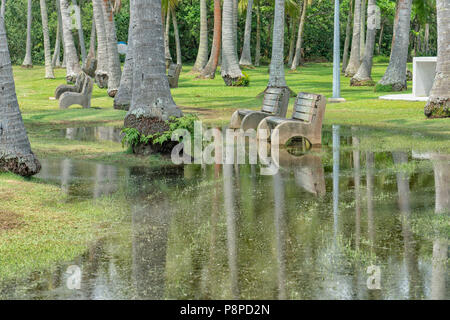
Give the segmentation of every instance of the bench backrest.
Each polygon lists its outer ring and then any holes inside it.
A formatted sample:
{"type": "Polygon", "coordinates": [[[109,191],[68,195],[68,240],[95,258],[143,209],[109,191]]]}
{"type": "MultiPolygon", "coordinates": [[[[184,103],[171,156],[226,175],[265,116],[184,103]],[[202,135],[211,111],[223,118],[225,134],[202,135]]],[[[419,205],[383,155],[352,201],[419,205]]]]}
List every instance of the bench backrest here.
{"type": "Polygon", "coordinates": [[[310,93],[300,92],[295,100],[293,114],[292,119],[302,121],[306,123],[310,123],[314,122],[318,120],[321,122],[323,117],[326,101],[324,96],[310,93]]]}
{"type": "Polygon", "coordinates": [[[81,93],[82,94],[89,97],[92,95],[93,89],[93,81],[91,77],[87,76],[86,75],[83,87],[81,93]]]}
{"type": "Polygon", "coordinates": [[[275,115],[278,115],[283,117],[286,116],[287,104],[288,104],[289,94],[288,89],[284,88],[268,88],[264,94],[263,102],[261,111],[275,115]]]}
{"type": "Polygon", "coordinates": [[[182,66],[179,64],[171,64],[168,71],[168,77],[179,77],[179,74],[180,76],[182,66]]]}

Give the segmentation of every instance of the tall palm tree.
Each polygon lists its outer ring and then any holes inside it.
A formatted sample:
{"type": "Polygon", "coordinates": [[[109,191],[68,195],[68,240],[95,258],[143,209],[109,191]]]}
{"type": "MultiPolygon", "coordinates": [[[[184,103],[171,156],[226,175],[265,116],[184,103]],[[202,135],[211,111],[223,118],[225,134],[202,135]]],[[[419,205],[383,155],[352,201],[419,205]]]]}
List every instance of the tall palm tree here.
{"type": "Polygon", "coordinates": [[[360,62],[363,59],[365,50],[365,42],[366,38],[365,34],[366,20],[366,11],[367,5],[366,7],[367,1],[368,0],[362,0],[361,4],[360,25],[361,30],[360,33],[360,62]]]}
{"type": "Polygon", "coordinates": [[[175,41],[176,47],[176,54],[177,60],[176,58],[176,63],[180,65],[182,64],[182,60],[181,47],[179,32],[178,23],[176,16],[175,8],[171,6],[170,8],[174,30],[175,41]]]}
{"type": "Polygon", "coordinates": [[[132,101],[124,122],[125,127],[138,129],[143,134],[147,134],[158,132],[164,127],[163,121],[167,120],[172,116],[179,117],[183,115],[181,111],[176,105],[172,97],[166,73],[165,65],[164,40],[161,11],[161,0],[134,0],[135,16],[136,21],[132,36],[133,40],[134,66],[132,101]]]}
{"type": "Polygon", "coordinates": [[[213,40],[210,57],[208,62],[204,69],[203,69],[201,73],[200,78],[205,78],[214,79],[216,71],[219,61],[221,51],[222,33],[222,21],[221,0],[214,0],[214,29],[213,40]]]}
{"type": "Polygon", "coordinates": [[[350,85],[353,86],[374,86],[375,84],[371,77],[371,74],[373,62],[373,57],[375,44],[376,30],[376,0],[368,0],[368,12],[367,35],[365,43],[365,53],[361,64],[356,74],[351,78],[350,85]]]}
{"type": "Polygon", "coordinates": [[[87,57],[87,61],[94,59],[96,54],[96,31],[95,20],[93,17],[91,27],[90,41],[90,45],[89,50],[87,57]]]}
{"type": "Polygon", "coordinates": [[[247,0],[246,17],[244,36],[244,42],[241,57],[239,63],[240,65],[245,66],[252,66],[251,49],[250,43],[251,41],[251,28],[252,16],[253,4],[253,0],[247,0]]]}
{"type": "Polygon", "coordinates": [[[115,96],[120,85],[121,73],[122,73],[120,59],[118,50],[118,46],[115,23],[113,10],[112,9],[112,5],[109,0],[103,0],[103,14],[104,20],[107,39],[108,61],[108,94],[111,98],[115,96]]]}
{"type": "Polygon", "coordinates": [[[26,53],[25,58],[23,62],[22,67],[27,68],[31,68],[33,67],[32,60],[32,41],[31,37],[32,19],[32,1],[28,0],[27,13],[27,28],[26,49],[26,53]]]}
{"type": "Polygon", "coordinates": [[[6,0],[1,0],[0,12],[0,16],[4,16],[6,7],[6,0]]]}
{"type": "Polygon", "coordinates": [[[61,47],[61,35],[62,31],[61,18],[59,8],[59,0],[56,0],[57,6],[57,11],[58,16],[57,23],[57,29],[55,43],[54,51],[52,59],[52,66],[55,67],[61,67],[60,55],[61,47]]]}
{"type": "Polygon", "coordinates": [[[39,172],[42,167],[32,151],[23,122],[16,94],[12,68],[7,42],[3,16],[0,16],[0,64],[2,67],[0,69],[0,171],[9,171],[24,176],[30,176],[39,172]]]}
{"type": "Polygon", "coordinates": [[[167,68],[169,67],[172,61],[172,59],[170,51],[170,47],[169,42],[170,44],[169,37],[170,25],[170,21],[171,13],[169,9],[168,1],[166,1],[167,4],[163,11],[164,12],[165,12],[166,17],[165,26],[164,39],[165,47],[166,67],[167,68]]]}
{"type": "Polygon", "coordinates": [[[450,54],[450,2],[447,0],[437,0],[436,5],[437,6],[438,48],[436,74],[434,82],[431,90],[429,99],[425,107],[425,115],[428,117],[450,117],[450,62],[449,58],[450,54]]]}
{"type": "Polygon", "coordinates": [[[255,60],[254,64],[255,66],[259,66],[260,65],[261,53],[261,17],[259,0],[255,1],[256,9],[256,17],[257,21],[256,32],[256,36],[255,55],[255,60]]]}
{"type": "Polygon", "coordinates": [[[47,11],[46,0],[40,0],[40,4],[42,24],[43,33],[44,41],[45,65],[45,78],[50,79],[51,79],[55,78],[52,65],[52,59],[51,55],[50,42],[48,24],[48,18],[47,11]]]}
{"type": "Polygon", "coordinates": [[[227,86],[231,86],[235,84],[238,80],[242,78],[243,76],[242,72],[239,66],[237,55],[236,40],[235,41],[236,36],[234,24],[234,4],[235,0],[223,0],[222,25],[222,55],[221,74],[224,81],[227,86]]]}
{"type": "Polygon", "coordinates": [[[304,25],[306,20],[306,14],[308,6],[311,2],[313,0],[303,0],[303,4],[302,11],[300,17],[298,31],[296,45],[295,53],[291,66],[291,70],[296,70],[300,63],[301,55],[301,51],[303,40],[304,25]]]}
{"type": "Polygon", "coordinates": [[[71,19],[69,11],[69,4],[68,0],[60,0],[60,4],[62,21],[63,36],[64,46],[64,56],[66,63],[66,78],[68,82],[75,82],[76,77],[81,71],[79,60],[75,46],[73,37],[72,32],[71,23],[71,19]]]}
{"type": "Polygon", "coordinates": [[[398,0],[394,26],[393,41],[391,51],[390,61],[385,73],[381,80],[377,83],[376,90],[379,91],[399,91],[406,90],[407,85],[406,78],[406,65],[408,56],[409,42],[410,25],[412,0],[398,0]]]}
{"type": "Polygon", "coordinates": [[[272,54],[270,68],[270,73],[269,78],[268,87],[287,87],[285,78],[284,65],[284,35],[285,13],[285,0],[275,0],[274,22],[272,42],[272,54]]]}
{"type": "Polygon", "coordinates": [[[347,18],[346,31],[343,53],[342,68],[342,72],[345,72],[345,70],[348,64],[348,53],[350,42],[350,35],[352,23],[353,11],[353,0],[349,0],[349,9],[347,18]]]}
{"type": "Polygon", "coordinates": [[[208,59],[208,39],[207,16],[207,5],[206,0],[200,0],[200,40],[197,57],[194,65],[191,72],[200,72],[204,68],[207,63],[208,59]]]}
{"type": "Polygon", "coordinates": [[[360,63],[360,38],[361,26],[360,28],[361,20],[361,0],[355,0],[354,10],[353,31],[352,42],[351,47],[350,58],[347,67],[345,71],[345,77],[352,77],[358,70],[360,63]]]}
{"type": "Polygon", "coordinates": [[[97,67],[95,79],[97,84],[100,88],[106,88],[108,81],[108,73],[109,67],[108,62],[109,60],[106,30],[104,20],[102,0],[93,0],[93,13],[95,21],[97,38],[97,67]]]}
{"type": "MultiPolygon", "coordinates": [[[[80,15],[79,15],[76,17],[77,21],[77,27],[79,39],[80,48],[82,61],[83,65],[85,64],[86,60],[86,56],[87,56],[86,52],[86,48],[85,44],[83,28],[82,29],[81,12],[81,7],[80,10],[80,15]]],[[[77,7],[78,7],[78,3],[77,0],[72,0],[73,5],[77,7]]]]}

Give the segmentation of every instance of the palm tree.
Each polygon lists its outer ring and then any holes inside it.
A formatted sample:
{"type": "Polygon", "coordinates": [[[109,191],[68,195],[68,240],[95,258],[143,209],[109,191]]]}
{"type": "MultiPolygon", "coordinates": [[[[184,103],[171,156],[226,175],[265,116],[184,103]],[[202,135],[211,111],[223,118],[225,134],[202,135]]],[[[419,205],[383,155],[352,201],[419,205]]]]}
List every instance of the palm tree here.
{"type": "MultiPolygon", "coordinates": [[[[77,21],[77,27],[79,39],[81,55],[82,59],[83,66],[86,62],[86,49],[84,37],[84,33],[83,31],[81,17],[81,11],[79,16],[78,14],[76,17],[77,21]]],[[[77,7],[78,7],[78,5],[77,0],[72,0],[73,5],[77,7]]]]}
{"type": "Polygon", "coordinates": [[[270,74],[269,78],[268,87],[288,87],[285,80],[284,63],[284,34],[285,12],[285,0],[275,0],[274,22],[272,42],[272,54],[270,68],[270,74]]]}
{"type": "Polygon", "coordinates": [[[170,10],[172,15],[172,19],[174,30],[175,41],[176,47],[176,53],[177,61],[176,63],[180,65],[182,64],[182,60],[181,47],[179,32],[178,24],[176,16],[175,8],[174,7],[170,7],[170,10]]]}
{"type": "Polygon", "coordinates": [[[372,80],[371,75],[373,60],[374,49],[375,45],[376,29],[376,0],[368,0],[368,14],[367,33],[367,37],[365,43],[366,44],[364,52],[365,52],[362,62],[356,74],[352,78],[350,82],[350,86],[374,86],[375,82],[372,80]]]}
{"type": "Polygon", "coordinates": [[[425,115],[428,117],[450,117],[450,62],[449,58],[450,54],[450,4],[448,0],[437,0],[436,4],[437,8],[438,44],[438,48],[436,74],[434,82],[431,90],[429,99],[425,107],[425,115]]]}
{"type": "Polygon", "coordinates": [[[27,28],[26,49],[26,53],[25,58],[23,62],[22,67],[27,68],[31,68],[33,67],[32,60],[32,42],[31,37],[32,17],[32,1],[28,0],[27,15],[27,28]]]}
{"type": "Polygon", "coordinates": [[[89,61],[95,58],[96,54],[96,31],[95,20],[93,17],[91,27],[90,44],[89,51],[87,57],[87,61],[89,61]]]}
{"type": "Polygon", "coordinates": [[[124,122],[125,127],[138,129],[141,134],[149,135],[147,134],[158,132],[165,127],[164,122],[172,116],[179,117],[183,115],[181,111],[176,105],[171,94],[165,68],[164,39],[161,11],[161,0],[134,0],[135,16],[135,27],[132,34],[133,42],[134,61],[132,101],[124,122]]]}
{"type": "Polygon", "coordinates": [[[205,78],[214,79],[216,71],[219,61],[221,51],[222,33],[222,23],[221,0],[214,0],[214,28],[213,41],[211,50],[211,54],[209,60],[207,64],[201,73],[200,78],[205,78]]]}
{"type": "MultiPolygon", "coordinates": [[[[252,66],[251,49],[250,43],[251,41],[251,26],[252,18],[253,0],[247,0],[246,17],[244,36],[244,42],[241,57],[239,63],[242,66],[252,66]]],[[[243,4],[242,0],[241,3],[243,4]]]]}
{"type": "Polygon", "coordinates": [[[110,0],[103,0],[103,14],[106,33],[107,39],[108,61],[108,94],[111,98],[115,96],[120,85],[121,73],[122,73],[120,59],[118,50],[118,46],[114,16],[111,5],[110,0]]]}
{"type": "Polygon", "coordinates": [[[172,17],[172,22],[174,30],[175,42],[176,48],[177,64],[182,64],[181,45],[180,41],[178,23],[175,10],[178,5],[179,0],[163,0],[162,3],[163,13],[166,13],[165,31],[164,36],[165,44],[166,66],[168,69],[173,60],[171,56],[169,43],[170,43],[169,35],[170,27],[170,17],[172,17]]]}
{"type": "Polygon", "coordinates": [[[376,90],[379,91],[399,91],[406,90],[407,85],[406,78],[406,73],[409,44],[410,22],[411,14],[412,0],[398,0],[394,26],[393,40],[392,44],[390,60],[389,64],[385,73],[381,80],[377,83],[376,90]]]}
{"type": "Polygon", "coordinates": [[[354,11],[353,32],[351,49],[350,58],[347,67],[345,71],[345,77],[352,77],[358,70],[360,63],[360,35],[361,27],[360,29],[361,16],[360,18],[361,12],[361,0],[355,0],[354,11]]]}
{"type": "Polygon", "coordinates": [[[353,0],[349,0],[349,9],[347,18],[346,33],[343,52],[342,68],[342,72],[345,72],[345,70],[348,64],[348,53],[350,42],[350,35],[352,23],[353,9],[353,0]]]}
{"type": "Polygon", "coordinates": [[[97,37],[97,67],[95,79],[97,84],[100,88],[106,88],[108,81],[108,68],[109,70],[108,61],[109,61],[108,54],[108,49],[106,31],[104,20],[102,5],[102,0],[93,0],[93,13],[95,21],[97,37]]]}
{"type": "Polygon", "coordinates": [[[303,0],[303,6],[302,11],[299,22],[299,26],[298,31],[296,44],[295,55],[292,62],[291,69],[292,70],[296,70],[300,63],[301,55],[301,51],[303,40],[304,25],[306,20],[306,14],[308,5],[310,4],[312,0],[303,0]]]}
{"type": "Polygon", "coordinates": [[[261,18],[259,0],[255,1],[256,7],[256,16],[257,20],[256,37],[255,56],[255,61],[254,65],[258,67],[260,65],[261,53],[261,18]]]}
{"type": "Polygon", "coordinates": [[[3,16],[4,17],[6,5],[6,0],[1,0],[0,12],[0,16],[3,16]]]}
{"type": "Polygon", "coordinates": [[[40,4],[42,24],[43,33],[44,41],[45,65],[45,78],[50,79],[51,79],[55,78],[52,65],[52,59],[51,55],[50,42],[48,24],[47,8],[46,4],[46,0],[40,0],[40,4]]]}
{"type": "Polygon", "coordinates": [[[12,67],[8,48],[3,16],[0,16],[0,66],[0,99],[0,171],[9,171],[24,176],[31,176],[38,173],[41,168],[39,161],[32,152],[20,111],[15,89],[12,67]]]}
{"type": "Polygon", "coordinates": [[[200,72],[204,68],[207,63],[208,59],[208,41],[207,18],[207,5],[206,0],[200,0],[200,40],[198,52],[196,60],[191,72],[200,72]]]}
{"type": "Polygon", "coordinates": [[[243,76],[242,72],[239,66],[237,55],[236,40],[235,41],[236,36],[234,24],[234,6],[233,2],[236,0],[223,0],[222,27],[222,55],[221,74],[224,81],[227,86],[231,86],[235,84],[238,80],[242,78],[243,76]]]}
{"type": "Polygon", "coordinates": [[[165,47],[166,67],[167,68],[169,67],[172,61],[171,53],[170,52],[169,37],[170,25],[170,21],[171,13],[169,9],[168,1],[164,1],[166,2],[166,6],[163,11],[164,12],[165,12],[166,17],[165,26],[164,39],[165,47]]]}
{"type": "Polygon", "coordinates": [[[52,66],[55,67],[61,67],[60,55],[61,47],[61,35],[62,31],[61,18],[59,8],[59,0],[56,0],[57,6],[57,12],[58,16],[57,25],[57,30],[55,42],[55,46],[53,55],[52,60],[52,66]]]}
{"type": "Polygon", "coordinates": [[[81,71],[79,60],[75,46],[71,28],[71,18],[69,12],[69,4],[68,0],[60,0],[61,15],[62,21],[63,36],[64,46],[64,56],[66,64],[66,78],[68,82],[75,82],[76,77],[81,71]]]}
{"type": "Polygon", "coordinates": [[[360,35],[360,62],[363,59],[365,50],[365,32],[366,12],[366,8],[367,0],[362,0],[361,5],[361,12],[360,16],[361,20],[360,27],[361,28],[360,35]]]}

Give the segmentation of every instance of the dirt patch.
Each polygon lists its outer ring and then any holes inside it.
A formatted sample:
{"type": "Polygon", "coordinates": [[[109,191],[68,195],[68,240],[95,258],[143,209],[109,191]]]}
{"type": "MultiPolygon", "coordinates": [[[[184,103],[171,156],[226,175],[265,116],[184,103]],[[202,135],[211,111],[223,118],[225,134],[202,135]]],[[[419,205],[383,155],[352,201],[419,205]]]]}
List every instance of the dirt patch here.
{"type": "Polygon", "coordinates": [[[23,220],[21,215],[8,211],[6,211],[0,210],[0,232],[4,231],[18,228],[24,225],[23,220]]]}
{"type": "Polygon", "coordinates": [[[11,192],[0,189],[0,201],[5,201],[13,198],[13,193],[11,192]]]}

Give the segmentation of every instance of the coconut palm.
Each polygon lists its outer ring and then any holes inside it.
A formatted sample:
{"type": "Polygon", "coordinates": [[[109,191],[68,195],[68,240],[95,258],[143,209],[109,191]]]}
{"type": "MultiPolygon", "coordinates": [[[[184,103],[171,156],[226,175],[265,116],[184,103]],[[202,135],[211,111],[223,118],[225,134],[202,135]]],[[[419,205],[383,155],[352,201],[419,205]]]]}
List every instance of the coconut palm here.
{"type": "Polygon", "coordinates": [[[234,13],[234,4],[235,0],[223,0],[222,25],[222,55],[221,74],[224,81],[227,86],[230,86],[234,84],[243,77],[243,75],[238,63],[236,43],[236,36],[234,24],[235,24],[234,13]]]}
{"type": "MultiPolygon", "coordinates": [[[[79,39],[81,55],[83,64],[84,65],[86,61],[86,48],[85,44],[83,28],[82,27],[81,14],[76,16],[77,22],[77,27],[79,39]]],[[[78,7],[78,5],[77,0],[72,0],[73,5],[77,7],[78,7]]]]}
{"type": "Polygon", "coordinates": [[[89,51],[87,57],[87,61],[89,61],[95,58],[96,50],[96,31],[95,20],[93,17],[91,27],[90,43],[90,46],[89,51]]]}
{"type": "MultiPolygon", "coordinates": [[[[57,28],[54,51],[52,59],[52,66],[55,67],[61,67],[60,55],[61,47],[61,35],[62,31],[61,30],[60,15],[59,10],[57,5],[58,16],[57,27],[57,28]]],[[[57,4],[59,4],[59,0],[56,0],[57,4]]]]}
{"type": "Polygon", "coordinates": [[[366,8],[367,0],[362,0],[361,4],[360,25],[361,30],[360,33],[360,62],[363,59],[365,50],[365,42],[366,38],[365,34],[366,20],[366,8]]]}
{"type": "Polygon", "coordinates": [[[177,64],[182,64],[181,47],[179,32],[178,23],[175,10],[178,5],[179,1],[177,0],[163,0],[162,3],[163,13],[166,13],[166,18],[164,38],[165,42],[166,67],[169,67],[170,63],[173,61],[171,56],[169,43],[170,43],[169,35],[170,27],[170,17],[172,17],[172,22],[174,31],[176,50],[177,64]]]}
{"type": "Polygon", "coordinates": [[[361,29],[360,25],[361,19],[361,0],[355,0],[354,10],[353,31],[352,42],[351,47],[350,58],[347,66],[345,72],[345,77],[352,77],[358,70],[360,63],[360,35],[361,29]]]}
{"type": "Polygon", "coordinates": [[[40,4],[42,24],[43,33],[44,41],[44,45],[45,67],[45,78],[50,79],[56,78],[55,77],[53,71],[50,44],[48,24],[47,8],[46,4],[46,0],[40,0],[40,4]]]}
{"type": "Polygon", "coordinates": [[[255,1],[256,9],[256,17],[257,21],[256,32],[256,36],[255,55],[255,60],[254,64],[255,66],[259,66],[260,65],[261,53],[261,16],[260,9],[259,0],[255,1]]]}
{"type": "Polygon", "coordinates": [[[2,0],[1,2],[0,11],[0,16],[4,16],[6,7],[6,0],[2,0]]]}
{"type": "Polygon", "coordinates": [[[345,72],[345,70],[348,64],[348,53],[350,42],[350,35],[352,23],[353,11],[353,0],[349,0],[349,9],[347,18],[346,31],[343,53],[342,68],[342,72],[345,72]]]}
{"type": "MultiPolygon", "coordinates": [[[[251,49],[250,43],[251,41],[251,28],[252,16],[253,4],[253,0],[247,0],[246,7],[246,18],[244,36],[244,42],[241,57],[239,63],[240,65],[245,66],[252,66],[251,49]]],[[[243,3],[243,1],[240,2],[243,3]]]]}
{"type": "Polygon", "coordinates": [[[393,42],[392,43],[390,61],[388,66],[384,75],[377,85],[376,90],[389,91],[399,91],[406,90],[406,65],[408,56],[409,42],[410,25],[412,0],[398,0],[396,14],[394,24],[393,42]]]}
{"type": "Polygon", "coordinates": [[[138,129],[143,134],[147,134],[158,132],[165,126],[160,123],[167,120],[172,116],[178,117],[182,116],[182,112],[176,105],[172,97],[169,86],[168,80],[166,75],[162,19],[161,12],[161,0],[134,0],[134,5],[135,11],[134,15],[136,22],[132,32],[134,59],[133,84],[132,101],[128,112],[125,118],[125,127],[138,129]]]}
{"type": "Polygon", "coordinates": [[[106,29],[104,21],[103,8],[102,0],[93,0],[93,13],[95,21],[97,38],[97,68],[95,78],[97,85],[101,88],[106,88],[108,81],[108,72],[109,68],[108,61],[109,61],[108,54],[108,47],[107,42],[106,29]]]}
{"type": "Polygon", "coordinates": [[[8,48],[3,16],[0,16],[0,64],[2,67],[0,69],[0,171],[9,171],[24,176],[30,176],[39,172],[41,168],[40,163],[32,152],[20,111],[15,89],[12,67],[8,48]]]}
{"type": "Polygon", "coordinates": [[[66,79],[70,82],[74,82],[77,76],[81,71],[79,60],[75,46],[73,37],[72,32],[71,23],[71,19],[69,11],[69,4],[68,0],[60,0],[60,4],[62,23],[63,34],[64,48],[64,57],[66,64],[66,79]]]}
{"type": "Polygon", "coordinates": [[[436,72],[435,79],[431,90],[429,99],[425,107],[425,115],[428,117],[450,117],[450,62],[449,58],[450,54],[450,2],[447,0],[437,0],[436,4],[437,6],[438,48],[436,72]]]}
{"type": "Polygon", "coordinates": [[[303,0],[303,4],[302,11],[300,17],[298,31],[296,44],[295,55],[292,62],[291,66],[291,70],[296,70],[300,63],[301,55],[301,51],[303,40],[304,25],[306,20],[306,14],[308,6],[312,3],[312,0],[303,0]]]}
{"type": "Polygon", "coordinates": [[[373,57],[375,44],[376,30],[376,0],[368,0],[368,10],[367,37],[365,42],[366,46],[364,51],[365,53],[361,64],[356,74],[352,78],[350,82],[350,86],[374,86],[375,84],[371,77],[371,74],[373,62],[373,57]]]}
{"type": "Polygon", "coordinates": [[[270,74],[269,78],[268,87],[287,87],[285,78],[284,65],[284,35],[285,13],[285,0],[275,0],[274,22],[272,42],[272,54],[270,68],[270,74]]]}
{"type": "Polygon", "coordinates": [[[200,72],[204,68],[208,61],[208,41],[207,18],[207,5],[206,0],[200,0],[200,40],[197,57],[194,65],[191,72],[200,72]]]}
{"type": "Polygon", "coordinates": [[[204,69],[203,69],[201,73],[200,78],[205,78],[214,79],[216,71],[219,61],[221,51],[222,31],[222,23],[221,0],[214,0],[214,29],[213,40],[210,57],[208,62],[204,69]]]}
{"type": "Polygon", "coordinates": [[[178,24],[176,16],[175,8],[171,6],[170,8],[174,30],[175,42],[176,46],[176,50],[177,64],[181,65],[182,63],[181,45],[180,40],[178,24]]]}
{"type": "Polygon", "coordinates": [[[32,42],[31,37],[32,17],[32,1],[28,0],[27,13],[27,28],[26,49],[26,53],[25,58],[23,62],[22,67],[27,68],[31,68],[33,67],[32,60],[32,42]]]}
{"type": "Polygon", "coordinates": [[[166,67],[167,68],[169,67],[172,62],[172,57],[171,57],[169,41],[170,21],[171,14],[170,9],[169,11],[167,6],[166,8],[164,8],[163,12],[165,12],[166,17],[165,26],[164,39],[165,47],[166,67]]]}

